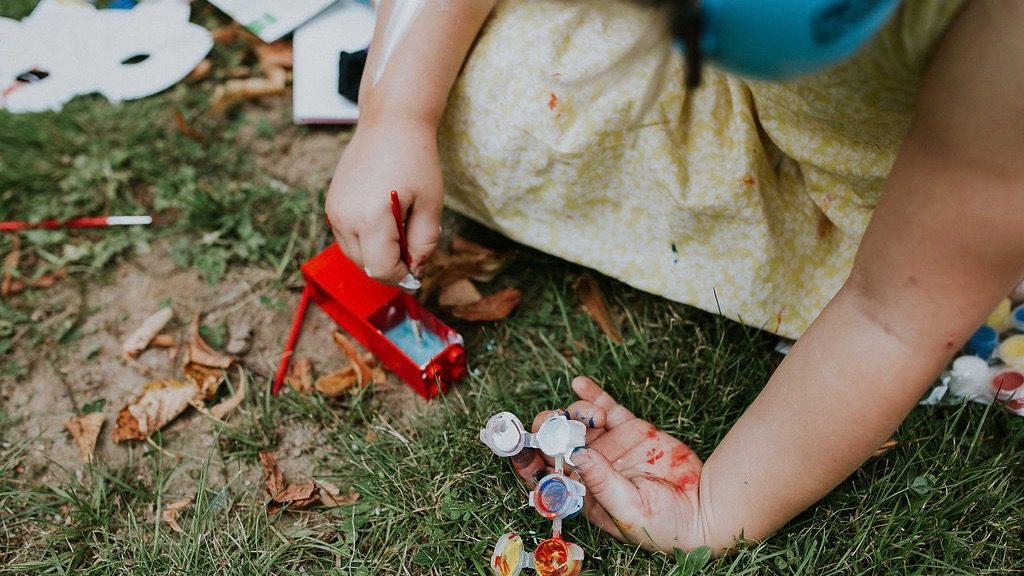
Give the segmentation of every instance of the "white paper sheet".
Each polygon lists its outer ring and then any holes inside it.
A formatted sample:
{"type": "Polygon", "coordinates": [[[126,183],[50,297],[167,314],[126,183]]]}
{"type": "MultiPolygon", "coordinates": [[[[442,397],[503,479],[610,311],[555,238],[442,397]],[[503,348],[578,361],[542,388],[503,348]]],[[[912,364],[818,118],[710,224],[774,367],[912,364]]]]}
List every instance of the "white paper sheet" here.
{"type": "Polygon", "coordinates": [[[211,3],[226,13],[248,30],[261,38],[265,42],[273,42],[288,34],[333,4],[337,0],[210,0],[211,3]]]}
{"type": "Polygon", "coordinates": [[[356,104],[339,94],[337,89],[339,76],[338,64],[341,51],[354,52],[364,49],[369,45],[373,32],[375,16],[372,8],[354,0],[342,0],[321,15],[297,30],[294,36],[293,47],[294,54],[293,89],[294,122],[301,124],[351,124],[358,120],[358,109],[356,104]]]}

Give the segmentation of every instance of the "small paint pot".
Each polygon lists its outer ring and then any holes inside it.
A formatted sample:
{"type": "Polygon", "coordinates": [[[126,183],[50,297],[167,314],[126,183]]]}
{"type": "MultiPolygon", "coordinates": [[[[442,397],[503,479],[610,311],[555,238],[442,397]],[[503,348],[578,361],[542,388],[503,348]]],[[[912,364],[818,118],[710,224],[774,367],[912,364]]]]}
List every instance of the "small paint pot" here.
{"type": "Polygon", "coordinates": [[[510,532],[505,534],[497,541],[491,559],[490,566],[493,574],[497,576],[518,576],[523,568],[532,567],[532,556],[526,553],[522,539],[516,533],[510,532]]]}
{"type": "Polygon", "coordinates": [[[974,397],[984,392],[991,380],[992,371],[987,361],[977,356],[965,355],[954,360],[950,371],[949,392],[957,398],[974,397]]]}
{"type": "Polygon", "coordinates": [[[557,536],[540,542],[533,555],[534,569],[542,576],[577,576],[581,571],[584,552],[578,545],[568,542],[557,536]]]}
{"type": "Polygon", "coordinates": [[[1014,400],[1024,396],[1024,374],[1016,370],[1008,369],[995,374],[990,384],[992,392],[997,400],[1003,402],[1014,400]]]}
{"type": "Polygon", "coordinates": [[[1016,415],[1024,415],[1024,397],[1020,397],[1012,400],[1004,404],[1004,409],[1007,411],[1016,415]]]}
{"type": "Polygon", "coordinates": [[[1010,321],[1015,329],[1021,332],[1024,332],[1024,305],[1016,307],[1011,314],[1010,321]]]}
{"type": "Polygon", "coordinates": [[[1012,368],[1020,370],[1024,368],[1024,335],[1016,335],[1005,339],[998,347],[998,354],[1005,364],[1012,368]]]}
{"type": "Polygon", "coordinates": [[[535,508],[542,516],[551,520],[558,519],[570,519],[579,514],[583,507],[586,490],[585,485],[559,473],[555,473],[542,478],[535,489],[529,493],[529,504],[535,508]]]}
{"type": "Polygon", "coordinates": [[[563,413],[551,417],[543,423],[533,438],[534,445],[549,456],[556,457],[561,456],[571,465],[570,457],[573,450],[586,444],[586,426],[581,422],[568,419],[563,413]]]}
{"type": "Polygon", "coordinates": [[[512,456],[519,453],[525,445],[527,435],[521,421],[513,414],[509,412],[500,412],[489,419],[484,428],[480,430],[480,440],[492,450],[496,455],[504,457],[512,456]]]}
{"type": "Polygon", "coordinates": [[[999,334],[996,329],[988,325],[984,325],[975,332],[966,343],[965,350],[968,354],[974,355],[986,359],[990,357],[997,346],[999,334]]]}
{"type": "Polygon", "coordinates": [[[1006,330],[1010,325],[1011,303],[1009,298],[1004,298],[991,313],[986,320],[985,324],[994,328],[999,332],[1006,330]]]}

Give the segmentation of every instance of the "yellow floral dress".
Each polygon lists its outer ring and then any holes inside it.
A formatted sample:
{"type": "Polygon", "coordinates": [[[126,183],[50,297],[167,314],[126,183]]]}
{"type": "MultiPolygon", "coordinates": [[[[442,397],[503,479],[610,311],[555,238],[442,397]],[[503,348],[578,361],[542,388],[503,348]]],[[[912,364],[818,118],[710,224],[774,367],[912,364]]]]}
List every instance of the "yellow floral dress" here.
{"type": "Polygon", "coordinates": [[[911,120],[920,79],[937,44],[964,0],[907,0],[877,37],[850,60],[812,76],[784,83],[743,80],[707,66],[700,88],[688,92],[684,86],[682,57],[667,46],[642,51],[626,65],[615,66],[649,32],[654,14],[648,9],[623,0],[504,0],[483,29],[452,92],[439,137],[448,206],[520,242],[599,271],[635,287],[789,337],[799,337],[844,282],[874,206],[911,120]]]}

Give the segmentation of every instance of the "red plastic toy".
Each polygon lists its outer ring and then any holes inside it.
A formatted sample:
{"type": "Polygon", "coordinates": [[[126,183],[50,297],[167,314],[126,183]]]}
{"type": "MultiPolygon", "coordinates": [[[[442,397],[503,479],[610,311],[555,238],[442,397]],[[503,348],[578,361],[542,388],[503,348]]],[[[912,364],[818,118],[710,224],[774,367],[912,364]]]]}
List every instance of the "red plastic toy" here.
{"type": "Polygon", "coordinates": [[[426,399],[446,391],[448,386],[466,375],[465,354],[462,337],[398,288],[371,279],[343,254],[337,245],[333,244],[301,266],[307,284],[300,302],[286,349],[273,384],[272,392],[276,394],[280,389],[309,298],[314,301],[346,331],[377,357],[383,366],[392,372],[426,399]],[[417,318],[422,324],[422,335],[414,335],[411,325],[411,318],[417,318]]]}

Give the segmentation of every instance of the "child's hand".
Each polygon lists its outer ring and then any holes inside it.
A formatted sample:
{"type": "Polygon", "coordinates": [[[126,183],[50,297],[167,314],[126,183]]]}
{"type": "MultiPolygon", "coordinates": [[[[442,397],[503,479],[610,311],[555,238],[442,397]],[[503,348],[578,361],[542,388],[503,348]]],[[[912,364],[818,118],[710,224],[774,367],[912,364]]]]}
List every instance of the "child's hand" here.
{"type": "Polygon", "coordinates": [[[346,149],[335,172],[326,200],[326,212],[336,238],[341,248],[350,259],[376,279],[396,284],[410,271],[416,274],[437,246],[443,193],[436,139],[436,129],[423,123],[393,118],[385,118],[361,125],[346,149]],[[412,264],[412,271],[401,261],[397,227],[391,210],[389,192],[398,190],[407,229],[407,241],[412,264]]]}
{"type": "MultiPolygon", "coordinates": [[[[568,408],[569,417],[588,425],[587,448],[578,449],[571,456],[587,489],[583,511],[588,520],[620,540],[641,545],[646,549],[670,551],[674,548],[693,549],[703,544],[698,513],[698,494],[702,462],[692,450],[673,437],[634,415],[587,377],[577,377],[571,385],[580,399],[568,408]]],[[[535,486],[539,478],[552,471],[550,460],[546,462],[536,450],[525,450],[512,460],[517,472],[530,487],[535,486]]],[[[554,413],[547,411],[538,415],[533,424],[533,432],[554,413]]]]}

